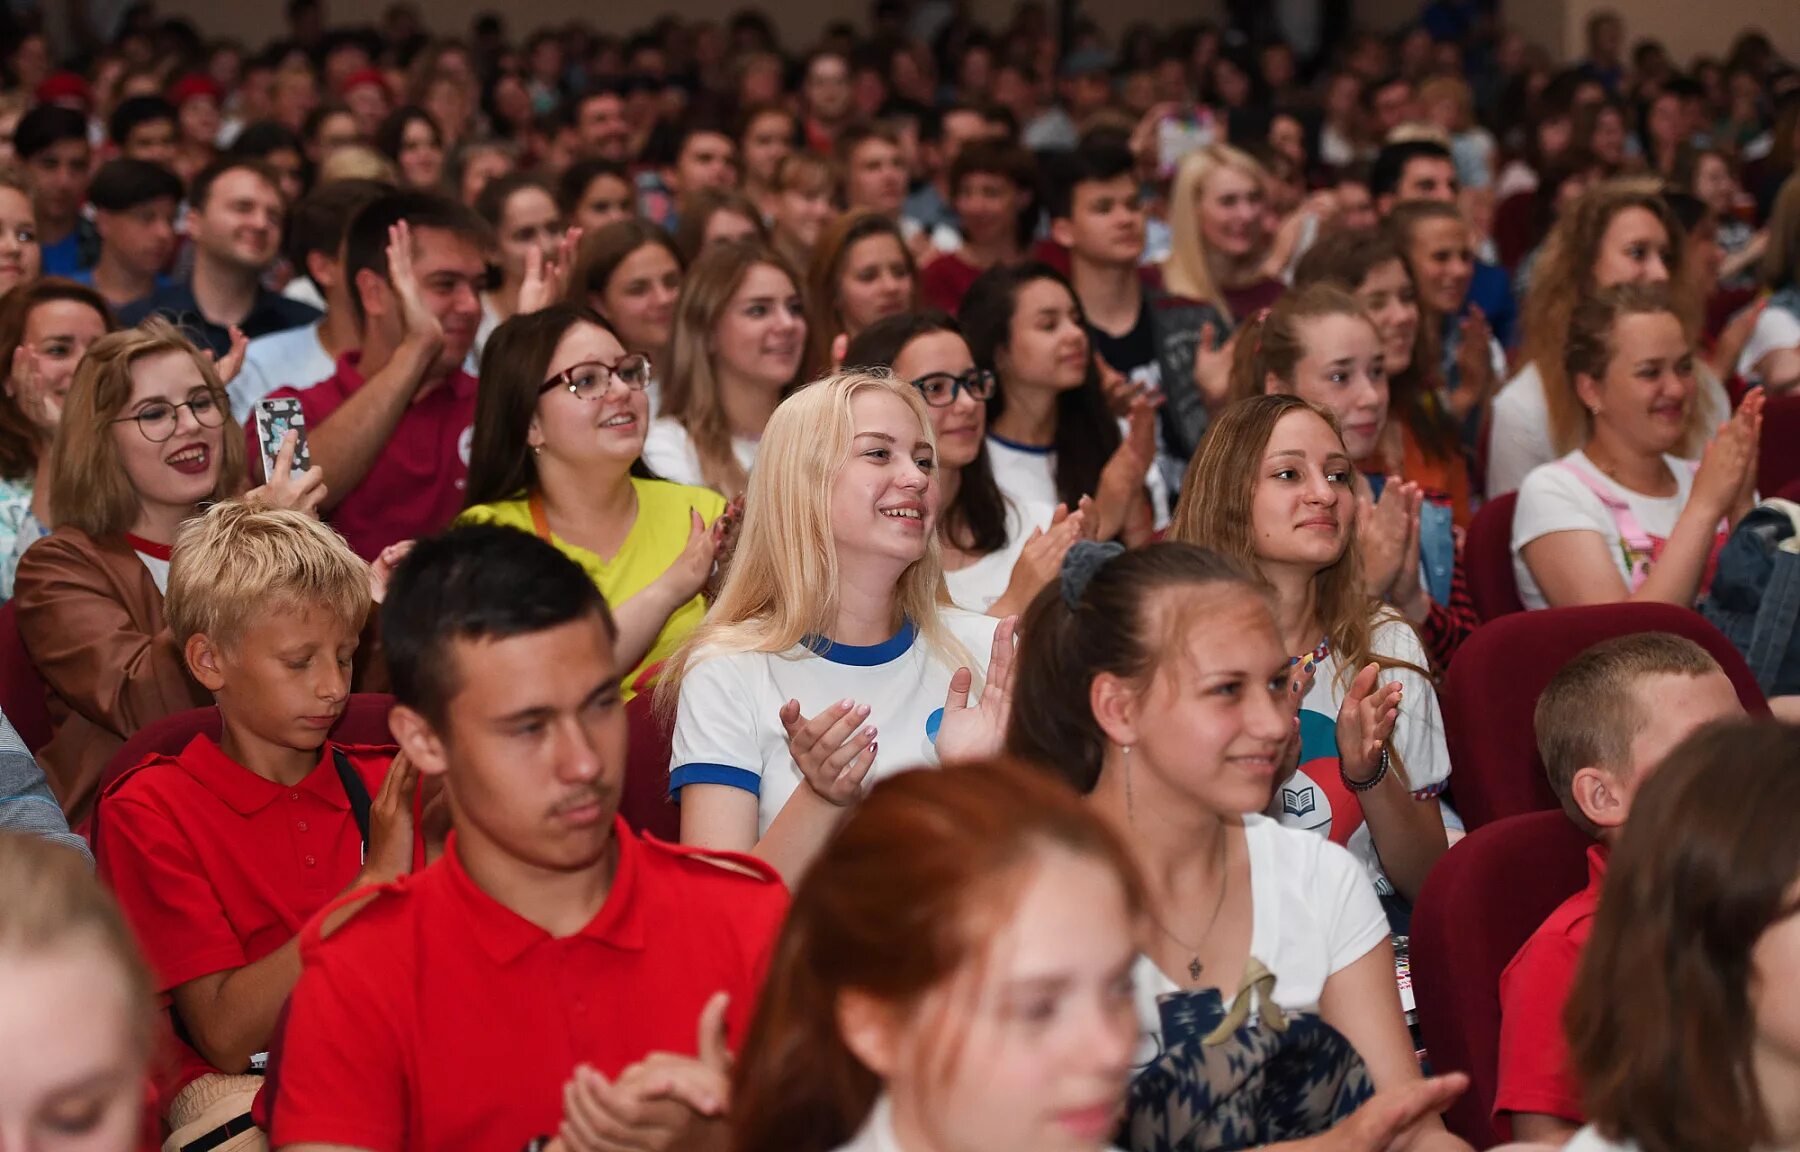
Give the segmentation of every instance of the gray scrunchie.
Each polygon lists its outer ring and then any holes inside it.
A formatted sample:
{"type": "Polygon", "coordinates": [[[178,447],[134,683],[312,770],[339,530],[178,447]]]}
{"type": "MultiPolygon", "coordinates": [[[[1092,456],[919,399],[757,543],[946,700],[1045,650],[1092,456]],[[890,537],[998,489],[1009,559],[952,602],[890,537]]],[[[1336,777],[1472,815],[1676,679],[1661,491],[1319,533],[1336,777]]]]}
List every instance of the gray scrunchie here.
{"type": "Polygon", "coordinates": [[[1097,573],[1111,560],[1125,551],[1123,546],[1115,542],[1101,542],[1080,539],[1068,549],[1061,564],[1060,575],[1061,594],[1069,610],[1076,609],[1089,584],[1097,573]]]}

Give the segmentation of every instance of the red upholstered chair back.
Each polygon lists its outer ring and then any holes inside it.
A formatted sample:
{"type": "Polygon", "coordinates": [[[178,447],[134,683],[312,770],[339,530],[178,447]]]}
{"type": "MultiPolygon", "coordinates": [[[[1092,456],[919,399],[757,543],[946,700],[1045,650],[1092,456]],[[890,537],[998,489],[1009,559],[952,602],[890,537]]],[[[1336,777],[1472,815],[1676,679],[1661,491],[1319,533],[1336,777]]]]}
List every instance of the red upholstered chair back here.
{"type": "Polygon", "coordinates": [[[1537,751],[1532,721],[1536,703],[1549,679],[1572,657],[1601,640],[1636,632],[1663,631],[1686,637],[1706,649],[1727,673],[1747,711],[1766,716],[1769,707],[1742,656],[1723,635],[1695,611],[1660,603],[1620,603],[1518,613],[1480,626],[1460,648],[1439,689],[1453,774],[1452,780],[1456,809],[1471,830],[1507,816],[1558,807],[1537,751]]]}
{"type": "Polygon", "coordinates": [[[1445,1115],[1451,1130],[1481,1150],[1501,1142],[1489,1119],[1496,1090],[1500,1018],[1499,977],[1516,952],[1553,910],[1587,884],[1585,853],[1591,842],[1560,810],[1510,817],[1477,830],[1454,846],[1431,870],[1413,910],[1410,949],[1413,987],[1425,1044],[1435,1072],[1463,1071],[1471,1076],[1471,1086],[1445,1115]]]}
{"type": "Polygon", "coordinates": [[[1526,610],[1519,597],[1510,544],[1511,528],[1518,493],[1508,493],[1487,501],[1472,519],[1467,535],[1464,560],[1471,598],[1478,614],[1484,622],[1526,610]]]}
{"type": "Polygon", "coordinates": [[[1800,395],[1789,395],[1769,398],[1765,404],[1758,465],[1757,488],[1764,495],[1774,494],[1800,482],[1800,395]]]}
{"type": "Polygon", "coordinates": [[[671,755],[672,720],[666,720],[654,709],[651,692],[634,696],[626,705],[630,744],[620,811],[629,825],[638,831],[672,843],[679,840],[680,827],[679,810],[668,796],[669,766],[671,755]]]}
{"type": "Polygon", "coordinates": [[[53,730],[46,704],[47,687],[25,648],[17,626],[15,605],[9,601],[0,606],[0,708],[28,747],[34,754],[50,741],[53,730]]]}

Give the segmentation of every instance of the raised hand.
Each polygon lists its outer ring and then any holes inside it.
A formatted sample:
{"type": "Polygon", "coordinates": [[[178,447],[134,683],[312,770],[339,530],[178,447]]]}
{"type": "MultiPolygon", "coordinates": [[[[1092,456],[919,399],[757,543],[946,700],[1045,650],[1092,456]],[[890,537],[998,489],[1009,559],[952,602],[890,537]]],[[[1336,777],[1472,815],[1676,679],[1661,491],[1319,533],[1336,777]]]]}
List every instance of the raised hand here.
{"type": "Polygon", "coordinates": [[[1058,576],[1063,558],[1072,544],[1084,537],[1086,514],[1081,511],[1070,513],[1065,505],[1059,504],[1049,528],[1035,528],[1022,547],[1005,591],[990,610],[991,615],[1008,615],[1023,611],[1043,587],[1058,576]]]}
{"type": "Polygon", "coordinates": [[[713,564],[710,575],[701,592],[709,602],[716,598],[725,581],[731,559],[735,551],[743,518],[744,499],[740,497],[729,502],[723,512],[714,521],[711,528],[711,535],[714,543],[713,564]]]}
{"type": "Polygon", "coordinates": [[[1398,1152],[1409,1147],[1414,1128],[1447,1108],[1469,1085],[1466,1074],[1454,1073],[1412,1082],[1378,1093],[1330,1131],[1310,1140],[1272,1146],[1276,1149],[1307,1150],[1311,1152],[1398,1152]]]}
{"type": "Polygon", "coordinates": [[[385,547],[370,567],[370,590],[373,603],[380,606],[384,601],[388,585],[394,572],[417,541],[409,539],[385,547]]]}
{"type": "Polygon", "coordinates": [[[874,725],[861,726],[870,714],[870,708],[847,699],[825,709],[811,719],[803,719],[798,701],[790,699],[778,713],[786,733],[791,758],[814,793],[834,806],[845,807],[861,799],[864,780],[873,765],[877,751],[877,730],[874,725]]]}
{"type": "Polygon", "coordinates": [[[1468,419],[1471,414],[1487,403],[1498,383],[1492,359],[1491,348],[1492,331],[1483,311],[1471,303],[1468,315],[1460,321],[1461,344],[1457,351],[1458,382],[1448,395],[1448,407],[1459,423],[1468,419]]]}
{"type": "Polygon", "coordinates": [[[969,668],[958,668],[951,679],[936,744],[940,762],[982,759],[998,754],[1002,746],[1012,704],[1016,617],[1007,617],[995,630],[986,678],[978,700],[972,705],[969,700],[974,675],[969,668]]]}
{"type": "Polygon", "coordinates": [[[1210,321],[1203,325],[1196,345],[1193,378],[1207,412],[1215,412],[1228,401],[1230,388],[1230,370],[1235,348],[1236,334],[1221,344],[1215,327],[1210,321]]]}
{"type": "Polygon", "coordinates": [[[1388,599],[1402,566],[1407,534],[1409,512],[1417,506],[1413,502],[1421,490],[1417,486],[1390,475],[1378,502],[1360,493],[1357,498],[1357,543],[1361,552],[1365,590],[1376,599],[1388,599]]]}
{"type": "Polygon", "coordinates": [[[1421,583],[1421,513],[1424,501],[1423,489],[1411,484],[1406,509],[1406,532],[1400,553],[1398,567],[1388,593],[1388,601],[1416,624],[1422,623],[1430,611],[1430,600],[1421,583]]]}
{"type": "Polygon", "coordinates": [[[247,336],[234,324],[229,329],[229,347],[225,356],[221,358],[208,351],[208,356],[213,362],[221,384],[229,386],[240,373],[244,363],[248,342],[247,336]]]}
{"type": "Polygon", "coordinates": [[[1757,455],[1759,451],[1764,394],[1761,388],[1753,388],[1746,395],[1731,419],[1716,433],[1704,451],[1689,497],[1711,519],[1722,519],[1733,514],[1747,501],[1747,494],[1754,486],[1757,455]]]}
{"type": "Polygon", "coordinates": [[[413,263],[413,243],[409,224],[403,220],[390,227],[386,253],[392,287],[401,311],[401,316],[407,339],[416,341],[433,350],[441,349],[444,337],[441,321],[426,305],[413,263]]]}
{"type": "Polygon", "coordinates": [[[1130,520],[1134,504],[1144,501],[1145,478],[1155,459],[1155,413],[1162,403],[1161,396],[1139,396],[1130,403],[1127,433],[1102,470],[1094,497],[1101,539],[1110,539],[1117,535],[1130,520]]]}
{"type": "Polygon", "coordinates": [[[1351,683],[1339,712],[1336,726],[1340,764],[1344,773],[1355,781],[1367,781],[1375,775],[1381,754],[1397,723],[1403,690],[1399,683],[1378,684],[1379,666],[1372,662],[1359,671],[1351,683]]]}
{"type": "Polygon", "coordinates": [[[369,841],[358,884],[376,884],[390,882],[411,871],[414,839],[413,804],[419,789],[420,774],[403,750],[396,755],[371,803],[370,814],[369,841]]]}
{"type": "Polygon", "coordinates": [[[322,467],[315,465],[296,475],[292,470],[299,434],[291,428],[284,436],[271,474],[264,484],[246,493],[246,499],[257,501],[267,507],[300,511],[316,515],[327,495],[322,467]]]}
{"type": "Polygon", "coordinates": [[[520,288],[517,311],[521,315],[539,311],[563,298],[566,294],[582,232],[578,226],[565,229],[558,241],[556,255],[547,259],[535,245],[527,251],[525,275],[520,288]]]}
{"type": "Polygon", "coordinates": [[[13,354],[10,373],[5,383],[6,394],[14,400],[28,420],[35,425],[46,428],[54,428],[60,421],[63,405],[63,398],[56,387],[51,387],[45,371],[42,357],[22,339],[13,354]]]}
{"type": "Polygon", "coordinates": [[[676,559],[657,579],[667,593],[667,602],[671,611],[698,595],[712,576],[716,542],[714,534],[705,522],[698,510],[690,509],[690,532],[682,553],[676,559]]]}

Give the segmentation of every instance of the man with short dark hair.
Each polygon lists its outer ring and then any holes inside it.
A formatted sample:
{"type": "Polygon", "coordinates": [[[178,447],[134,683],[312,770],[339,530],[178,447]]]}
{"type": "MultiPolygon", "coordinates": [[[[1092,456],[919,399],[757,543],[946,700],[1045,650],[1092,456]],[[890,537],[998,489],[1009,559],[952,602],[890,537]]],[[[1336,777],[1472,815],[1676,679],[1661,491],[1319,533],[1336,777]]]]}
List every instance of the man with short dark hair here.
{"type": "Polygon", "coordinates": [[[959,224],[953,205],[955,189],[951,181],[951,170],[964,147],[979,140],[1002,139],[1005,135],[995,112],[968,103],[955,103],[944,108],[927,110],[921,121],[919,139],[926,179],[907,196],[901,213],[932,239],[934,246],[944,251],[954,250],[959,241],[959,224]]]}
{"type": "Polygon", "coordinates": [[[1158,419],[1159,466],[1168,491],[1175,491],[1213,411],[1223,403],[1230,356],[1218,350],[1228,326],[1214,306],[1146,287],[1138,270],[1147,228],[1133,157],[1125,147],[1090,143],[1060,158],[1048,198],[1052,240],[1070,250],[1070,278],[1099,355],[1138,392],[1159,392],[1166,398],[1158,419]]]}
{"type": "Polygon", "coordinates": [[[67,276],[91,265],[98,254],[98,238],[82,214],[92,164],[86,117],[79,111],[53,104],[41,104],[29,110],[18,122],[14,131],[14,147],[32,194],[42,258],[41,273],[47,276],[67,276]]]}
{"type": "Polygon", "coordinates": [[[194,246],[194,265],[190,280],[167,287],[135,305],[120,310],[120,322],[132,326],[151,314],[161,314],[185,331],[192,340],[223,358],[230,350],[232,327],[250,339],[306,324],[320,315],[317,309],[267,290],[261,278],[278,257],[285,210],[276,175],[259,161],[230,157],[214,162],[195,177],[190,193],[188,231],[194,246]]]}
{"type": "Polygon", "coordinates": [[[577,101],[574,108],[575,128],[587,155],[619,163],[629,163],[632,159],[632,129],[626,114],[626,102],[621,90],[609,84],[601,84],[591,89],[577,101]]]}
{"type": "Polygon", "coordinates": [[[646,159],[653,165],[640,173],[637,183],[640,214],[673,234],[677,227],[680,200],[702,188],[735,188],[739,179],[737,149],[733,135],[721,125],[703,117],[688,117],[675,126],[654,131],[646,159]]]}
{"type": "Polygon", "coordinates": [[[832,154],[838,135],[852,120],[854,112],[849,61],[843,56],[826,48],[814,53],[805,64],[801,89],[804,112],[802,131],[807,149],[822,155],[832,154]]]}
{"type": "Polygon", "coordinates": [[[161,96],[141,95],[123,100],[114,110],[108,121],[108,137],[120,156],[172,167],[177,157],[178,129],[178,116],[176,108],[161,96]]]}
{"type": "Polygon", "coordinates": [[[761,861],[642,840],[616,815],[626,769],[628,723],[620,696],[613,618],[589,576],[548,542],[512,529],[471,525],[420,542],[398,568],[383,606],[381,628],[397,705],[389,721],[403,750],[422,775],[445,781],[455,831],[442,858],[406,879],[374,890],[375,898],[340,922],[316,919],[302,940],[302,965],[268,1090],[272,1146],[299,1152],[362,1148],[376,1152],[491,1152],[549,1146],[564,1124],[566,1092],[582,1095],[620,1148],[709,1152],[727,1147],[728,1043],[740,1044],[788,900],[778,877],[761,861]]]}
{"type": "Polygon", "coordinates": [[[127,309],[171,285],[163,273],[177,246],[175,222],[183,191],[180,179],[166,167],[143,160],[121,158],[106,162],[95,174],[88,189],[101,246],[96,265],[70,277],[91,286],[116,310],[127,309]]]}
{"type": "Polygon", "coordinates": [[[305,389],[333,375],[340,355],[358,347],[360,332],[344,270],[343,249],[349,223],[360,209],[392,190],[389,186],[373,180],[345,179],[322,185],[296,204],[289,220],[288,248],[291,262],[312,282],[325,302],[325,312],[316,322],[251,340],[240,373],[227,385],[234,417],[247,426],[253,405],[278,388],[305,389]]]}
{"type": "Polygon", "coordinates": [[[340,276],[357,325],[356,347],[339,355],[334,374],[308,389],[280,388],[272,396],[298,396],[308,427],[312,461],[323,469],[330,490],[325,502],[332,523],[360,556],[372,561],[391,544],[442,530],[461,509],[472,443],[477,381],[463,369],[481,319],[480,292],[487,275],[485,256],[491,235],[480,217],[457,201],[433,192],[390,192],[366,204],[347,225],[340,276]]]}

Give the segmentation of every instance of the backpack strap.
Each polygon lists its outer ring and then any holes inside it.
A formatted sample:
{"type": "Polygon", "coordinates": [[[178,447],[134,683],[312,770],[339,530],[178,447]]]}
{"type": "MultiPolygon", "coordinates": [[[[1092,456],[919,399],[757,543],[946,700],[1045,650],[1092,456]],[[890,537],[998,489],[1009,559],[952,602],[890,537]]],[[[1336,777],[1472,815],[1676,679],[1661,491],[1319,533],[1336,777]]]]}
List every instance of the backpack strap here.
{"type": "Polygon", "coordinates": [[[369,845],[372,801],[364,781],[351,763],[347,754],[339,747],[334,744],[332,750],[334,767],[349,803],[352,815],[361,836],[363,861],[365,862],[369,845]]]}

